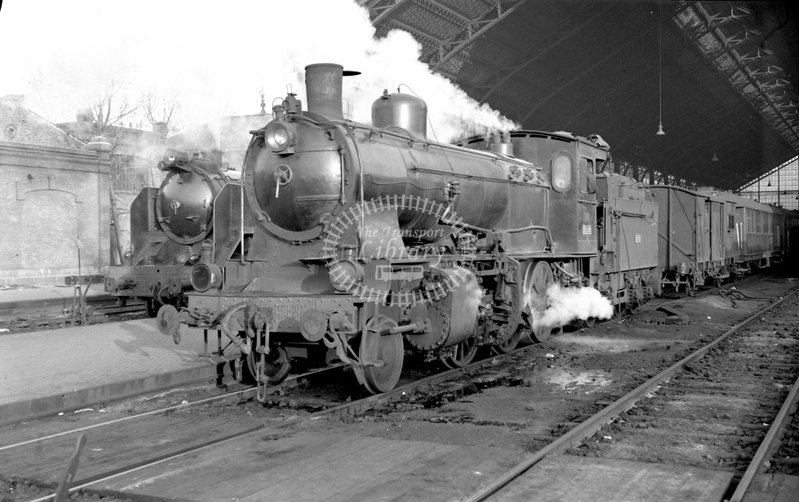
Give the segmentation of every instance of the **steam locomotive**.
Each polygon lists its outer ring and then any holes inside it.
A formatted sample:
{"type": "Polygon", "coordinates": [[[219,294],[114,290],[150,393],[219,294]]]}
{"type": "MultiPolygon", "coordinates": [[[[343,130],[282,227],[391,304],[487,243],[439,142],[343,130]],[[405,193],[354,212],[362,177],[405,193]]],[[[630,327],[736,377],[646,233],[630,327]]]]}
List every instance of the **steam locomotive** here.
{"type": "Polygon", "coordinates": [[[373,103],[371,126],[343,119],[341,96],[343,78],[354,74],[333,63],[306,66],[307,108],[291,93],[274,110],[274,120],[252,132],[240,183],[223,184],[204,214],[208,233],[190,232],[191,244],[200,244],[201,252],[183,264],[190,265],[190,288],[184,292],[186,305],[164,304],[157,313],[158,330],[179,340],[181,325],[209,330],[216,330],[221,343],[223,334],[235,349],[235,375],[252,374],[258,385],[260,399],[266,383],[284,379],[294,359],[323,364],[338,361],[348,364],[359,382],[371,392],[385,392],[397,385],[407,348],[454,367],[470,363],[480,345],[505,353],[523,341],[544,341],[558,325],[547,318],[550,286],[601,292],[614,305],[641,303],[660,293],[663,268],[659,253],[658,201],[651,188],[617,174],[603,173],[610,147],[597,135],[581,137],[565,132],[520,131],[470,139],[458,146],[430,141],[426,135],[426,104],[415,96],[385,93],[373,103]]]}
{"type": "Polygon", "coordinates": [[[191,267],[200,260],[203,252],[203,243],[211,234],[213,226],[212,215],[213,200],[224,185],[237,182],[220,169],[221,157],[217,154],[191,153],[180,150],[168,150],[159,167],[167,173],[159,188],[145,187],[130,206],[131,251],[126,258],[127,264],[111,268],[105,282],[105,290],[123,302],[136,298],[145,300],[148,312],[153,318],[161,306],[167,304],[182,307],[186,305],[184,291],[189,288],[191,267]]]}

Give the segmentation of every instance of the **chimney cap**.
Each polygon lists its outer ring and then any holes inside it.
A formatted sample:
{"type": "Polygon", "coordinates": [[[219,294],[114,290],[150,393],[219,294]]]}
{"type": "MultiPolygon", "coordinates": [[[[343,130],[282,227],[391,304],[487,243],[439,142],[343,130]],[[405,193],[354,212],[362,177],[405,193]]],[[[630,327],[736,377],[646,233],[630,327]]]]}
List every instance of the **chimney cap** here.
{"type": "Polygon", "coordinates": [[[101,152],[109,152],[112,148],[112,144],[103,136],[93,136],[87,144],[87,148],[94,151],[101,152]]]}

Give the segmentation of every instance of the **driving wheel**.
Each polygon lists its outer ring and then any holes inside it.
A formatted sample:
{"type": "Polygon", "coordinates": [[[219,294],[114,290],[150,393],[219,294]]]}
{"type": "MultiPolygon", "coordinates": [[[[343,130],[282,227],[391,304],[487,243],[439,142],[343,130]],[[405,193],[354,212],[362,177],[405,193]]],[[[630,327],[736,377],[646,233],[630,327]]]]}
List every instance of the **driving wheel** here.
{"type": "Polygon", "coordinates": [[[361,362],[364,366],[364,385],[370,392],[380,393],[392,390],[398,382],[402,369],[404,358],[404,348],[402,334],[398,333],[390,334],[383,334],[383,332],[397,325],[392,319],[379,314],[368,321],[360,343],[359,355],[361,362]]]}
{"type": "Polygon", "coordinates": [[[451,369],[463,367],[469,364],[473,361],[478,349],[477,341],[475,337],[470,337],[454,346],[446,355],[442,355],[440,359],[444,365],[451,369]]]}
{"type": "Polygon", "coordinates": [[[531,331],[528,335],[531,342],[542,342],[548,339],[552,330],[552,326],[541,323],[540,319],[548,306],[547,298],[546,294],[548,289],[554,282],[554,277],[551,269],[548,263],[541,261],[528,264],[524,277],[523,284],[523,300],[525,308],[529,309],[530,317],[531,331]]]}

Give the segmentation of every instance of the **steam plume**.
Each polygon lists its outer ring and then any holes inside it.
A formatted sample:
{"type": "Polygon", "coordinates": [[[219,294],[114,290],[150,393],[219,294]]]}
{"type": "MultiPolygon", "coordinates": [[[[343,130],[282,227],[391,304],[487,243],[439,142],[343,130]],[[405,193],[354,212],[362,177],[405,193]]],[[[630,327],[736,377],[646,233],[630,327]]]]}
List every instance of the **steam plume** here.
{"type": "Polygon", "coordinates": [[[260,110],[260,94],[263,89],[268,111],[273,98],[281,98],[289,88],[304,100],[304,65],[322,62],[340,63],[347,69],[362,71],[362,75],[344,79],[345,116],[361,122],[370,121],[370,104],[386,89],[393,93],[403,83],[403,92],[413,92],[428,101],[432,131],[439,141],[448,141],[463,134],[456,124],[470,123],[474,129],[510,129],[516,125],[487,106],[481,106],[442,76],[432,74],[424,63],[418,61],[420,46],[409,34],[397,30],[376,41],[367,10],[352,0],[296,0],[289,3],[266,0],[243,0],[222,5],[206,2],[166,2],[155,0],[134,2],[29,0],[6,3],[0,16],[0,44],[11,48],[24,39],[26,51],[8,51],[0,83],[0,94],[27,94],[29,106],[49,120],[59,122],[73,121],[76,111],[85,108],[113,80],[125,82],[129,101],[134,101],[144,93],[177,97],[181,111],[180,122],[186,126],[213,122],[221,116],[254,114],[260,110]],[[40,36],[28,36],[33,27],[40,36]]]}
{"type": "Polygon", "coordinates": [[[613,316],[613,308],[609,300],[601,295],[598,290],[589,287],[571,288],[563,288],[558,284],[554,284],[547,289],[548,307],[534,322],[553,327],[565,325],[576,320],[588,320],[589,318],[608,319],[613,316]]]}

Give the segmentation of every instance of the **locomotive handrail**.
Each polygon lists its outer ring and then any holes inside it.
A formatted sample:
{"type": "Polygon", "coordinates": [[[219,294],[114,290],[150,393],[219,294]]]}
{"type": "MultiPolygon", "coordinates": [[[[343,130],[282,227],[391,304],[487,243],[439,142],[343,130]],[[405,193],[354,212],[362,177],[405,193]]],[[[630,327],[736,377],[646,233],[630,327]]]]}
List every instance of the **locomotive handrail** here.
{"type": "MultiPolygon", "coordinates": [[[[511,229],[495,230],[479,227],[463,222],[458,223],[465,228],[479,232],[488,234],[489,233],[517,233],[532,230],[541,230],[546,234],[547,242],[547,250],[551,250],[553,241],[551,235],[551,233],[548,227],[539,225],[532,225],[511,229]]],[[[446,224],[452,223],[441,218],[441,223],[446,224]]]]}

